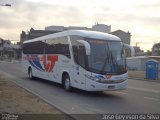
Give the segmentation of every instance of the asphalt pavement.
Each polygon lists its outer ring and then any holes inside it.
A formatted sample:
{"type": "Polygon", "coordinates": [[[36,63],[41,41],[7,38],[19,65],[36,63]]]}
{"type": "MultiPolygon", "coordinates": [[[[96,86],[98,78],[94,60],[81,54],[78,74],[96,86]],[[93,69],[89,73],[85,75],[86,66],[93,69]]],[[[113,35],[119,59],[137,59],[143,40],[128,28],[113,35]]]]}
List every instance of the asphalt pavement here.
{"type": "Polygon", "coordinates": [[[106,91],[102,93],[88,92],[83,91],[75,89],[74,92],[67,92],[59,85],[55,83],[47,81],[40,79],[29,80],[26,74],[22,73],[21,65],[20,62],[0,62],[0,71],[4,74],[11,78],[12,81],[15,82],[22,87],[35,94],[50,104],[56,107],[62,111],[75,117],[75,118],[80,114],[98,114],[113,113],[117,114],[123,113],[128,114],[133,113],[131,114],[142,113],[160,113],[160,83],[158,82],[150,82],[138,80],[129,79],[128,83],[128,87],[126,90],[118,91],[106,91]]]}

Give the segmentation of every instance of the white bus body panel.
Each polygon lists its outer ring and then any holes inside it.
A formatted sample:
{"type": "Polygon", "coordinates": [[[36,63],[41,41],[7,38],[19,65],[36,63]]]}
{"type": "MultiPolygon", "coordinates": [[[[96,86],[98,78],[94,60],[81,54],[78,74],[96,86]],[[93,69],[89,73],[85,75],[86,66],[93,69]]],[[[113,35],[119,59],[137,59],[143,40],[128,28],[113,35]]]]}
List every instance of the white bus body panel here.
{"type": "Polygon", "coordinates": [[[92,74],[94,73],[90,74],[89,71],[86,78],[86,90],[89,91],[104,91],[108,90],[106,91],[113,90],[111,91],[116,90],[122,90],[127,88],[128,82],[128,73],[127,73],[120,75],[115,75],[107,77],[108,76],[97,74],[92,74]],[[104,81],[108,81],[109,84],[105,83],[103,83],[97,82],[92,79],[95,79],[99,77],[101,79],[103,78],[104,81]],[[116,81],[121,81],[123,82],[118,82],[116,81]],[[117,83],[113,83],[116,82],[117,82],[117,83]]]}
{"type": "MultiPolygon", "coordinates": [[[[71,86],[77,88],[81,89],[86,90],[86,83],[84,73],[85,75],[85,70],[81,67],[79,65],[75,65],[75,63],[68,58],[62,55],[27,55],[23,55],[22,65],[23,67],[23,71],[26,73],[28,73],[28,70],[30,66],[32,69],[32,73],[34,77],[42,78],[43,79],[56,82],[58,83],[62,83],[62,75],[64,72],[68,73],[70,78],[71,84],[71,86]],[[51,71],[47,70],[47,68],[45,68],[44,61],[45,57],[43,56],[53,56],[58,58],[57,61],[55,61],[53,68],[51,71]],[[37,57],[39,61],[36,61],[40,63],[41,67],[37,67],[36,62],[33,62],[31,63],[30,59],[34,59],[35,56],[37,57]],[[42,68],[44,69],[39,69],[42,68]]],[[[49,59],[48,62],[49,63],[50,63],[49,59]]]]}
{"type": "Polygon", "coordinates": [[[120,41],[121,40],[117,37],[112,35],[96,32],[87,31],[83,31],[79,30],[80,31],[76,31],[72,30],[74,31],[69,31],[57,33],[45,36],[31,40],[26,41],[23,43],[27,43],[35,41],[41,41],[46,40],[52,38],[60,37],[64,36],[68,36],[69,47],[70,51],[71,58],[65,57],[67,56],[53,54],[35,55],[28,55],[22,54],[22,63],[23,71],[28,74],[28,68],[30,67],[32,68],[33,76],[56,82],[61,84],[62,82],[62,73],[67,72],[70,78],[71,84],[71,86],[77,88],[88,91],[99,91],[112,90],[116,90],[125,89],[127,86],[127,77],[128,77],[127,73],[120,75],[114,75],[109,78],[105,78],[105,76],[103,75],[92,73],[87,71],[83,68],[75,63],[73,57],[72,48],[71,43],[69,37],[71,35],[76,35],[100,39],[104,39],[120,41]],[[124,80],[124,81],[119,83],[113,84],[109,84],[101,83],[97,82],[89,77],[94,78],[95,76],[99,76],[104,77],[104,80],[109,80],[113,81],[120,80],[124,80]],[[34,56],[37,57],[37,61],[34,61],[34,56]],[[51,61],[50,59],[50,58],[55,60],[51,61]],[[114,86],[114,88],[111,87],[114,86]]]}

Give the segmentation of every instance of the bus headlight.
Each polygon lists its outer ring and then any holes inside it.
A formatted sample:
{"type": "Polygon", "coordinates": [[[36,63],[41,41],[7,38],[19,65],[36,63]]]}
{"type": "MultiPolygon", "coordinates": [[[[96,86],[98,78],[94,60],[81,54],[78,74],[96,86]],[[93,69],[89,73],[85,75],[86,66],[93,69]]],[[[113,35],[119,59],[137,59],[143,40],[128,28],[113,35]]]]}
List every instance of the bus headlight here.
{"type": "Polygon", "coordinates": [[[121,83],[127,80],[126,78],[124,79],[110,80],[98,77],[87,75],[85,75],[87,78],[96,82],[106,84],[114,84],[121,83]]]}
{"type": "Polygon", "coordinates": [[[106,80],[97,78],[96,77],[95,81],[101,83],[105,83],[106,80]]]}
{"type": "Polygon", "coordinates": [[[92,76],[86,74],[85,77],[89,79],[97,82],[101,80],[102,79],[92,76]]]}
{"type": "Polygon", "coordinates": [[[99,82],[102,80],[98,78],[95,78],[94,81],[99,82]]]}

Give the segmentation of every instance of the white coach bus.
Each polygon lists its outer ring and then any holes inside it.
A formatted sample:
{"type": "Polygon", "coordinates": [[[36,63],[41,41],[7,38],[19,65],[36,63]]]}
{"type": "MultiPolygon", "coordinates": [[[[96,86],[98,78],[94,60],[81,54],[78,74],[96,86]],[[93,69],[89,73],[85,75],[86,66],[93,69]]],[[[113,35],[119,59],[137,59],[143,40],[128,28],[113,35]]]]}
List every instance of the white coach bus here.
{"type": "Polygon", "coordinates": [[[24,42],[23,44],[22,63],[23,69],[28,75],[30,79],[36,77],[56,82],[62,84],[64,88],[68,91],[70,91],[72,87],[88,91],[96,91],[115,90],[119,90],[127,88],[127,78],[128,76],[126,68],[126,61],[123,42],[122,43],[120,38],[116,37],[116,36],[105,33],[91,31],[79,30],[70,30],[66,31],[52,34],[30,40],[24,42]]]}

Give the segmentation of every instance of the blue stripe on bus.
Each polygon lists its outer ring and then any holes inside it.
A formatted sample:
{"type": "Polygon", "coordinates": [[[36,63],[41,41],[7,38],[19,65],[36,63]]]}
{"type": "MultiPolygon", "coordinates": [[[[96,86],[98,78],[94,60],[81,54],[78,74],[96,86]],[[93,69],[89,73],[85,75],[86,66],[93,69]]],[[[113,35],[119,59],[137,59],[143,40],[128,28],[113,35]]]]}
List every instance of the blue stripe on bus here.
{"type": "Polygon", "coordinates": [[[42,71],[34,65],[32,61],[29,61],[29,62],[32,66],[38,70],[39,70],[42,71]]]}
{"type": "Polygon", "coordinates": [[[41,65],[39,61],[36,59],[34,61],[33,59],[33,64],[37,67],[42,71],[44,71],[44,70],[41,65]]]}

